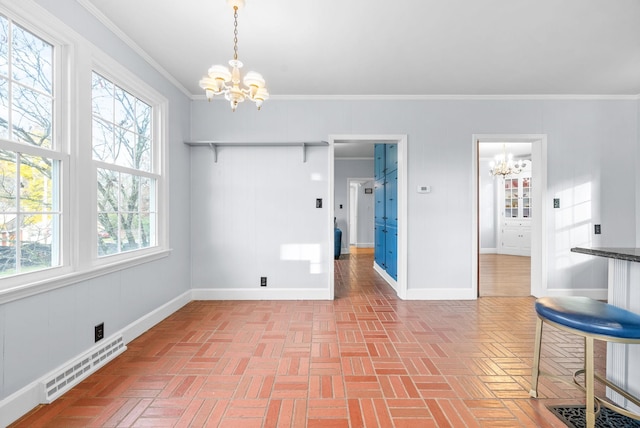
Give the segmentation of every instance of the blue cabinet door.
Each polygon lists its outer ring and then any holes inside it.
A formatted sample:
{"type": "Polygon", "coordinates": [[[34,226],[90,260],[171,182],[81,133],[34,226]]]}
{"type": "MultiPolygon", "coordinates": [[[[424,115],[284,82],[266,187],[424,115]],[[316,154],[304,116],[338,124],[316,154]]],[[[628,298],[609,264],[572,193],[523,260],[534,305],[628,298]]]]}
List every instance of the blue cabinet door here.
{"type": "Polygon", "coordinates": [[[386,166],[385,164],[386,160],[385,151],[385,144],[374,144],[374,174],[375,180],[380,180],[384,178],[385,170],[386,166]]]}
{"type": "Polygon", "coordinates": [[[375,250],[374,254],[375,262],[382,268],[386,270],[386,262],[385,264],[386,256],[386,241],[385,237],[386,233],[386,229],[383,225],[375,224],[375,250]]]}
{"type": "Polygon", "coordinates": [[[392,171],[397,170],[397,144],[385,144],[385,173],[388,174],[392,171]]]}
{"type": "Polygon", "coordinates": [[[386,174],[385,187],[385,221],[388,226],[397,227],[398,222],[397,217],[397,196],[398,192],[397,177],[397,170],[396,170],[386,174]]]}
{"type": "Polygon", "coordinates": [[[376,180],[374,186],[374,202],[375,200],[374,215],[375,223],[383,225],[386,219],[385,208],[386,203],[385,196],[385,185],[384,181],[380,180],[376,180]]]}
{"type": "Polygon", "coordinates": [[[386,254],[385,261],[385,268],[388,274],[393,278],[397,280],[397,227],[386,227],[385,240],[385,250],[386,254]]]}

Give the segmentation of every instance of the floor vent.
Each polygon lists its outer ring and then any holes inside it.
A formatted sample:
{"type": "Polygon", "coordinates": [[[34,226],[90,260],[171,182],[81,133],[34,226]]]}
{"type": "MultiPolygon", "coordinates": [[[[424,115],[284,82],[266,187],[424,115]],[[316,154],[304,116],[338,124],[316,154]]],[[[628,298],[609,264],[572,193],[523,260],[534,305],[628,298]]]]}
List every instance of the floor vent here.
{"type": "Polygon", "coordinates": [[[86,377],[123,352],[127,349],[124,343],[122,336],[118,336],[95,347],[78,359],[54,373],[47,380],[42,382],[44,393],[43,403],[50,403],[66,392],[86,377]]]}

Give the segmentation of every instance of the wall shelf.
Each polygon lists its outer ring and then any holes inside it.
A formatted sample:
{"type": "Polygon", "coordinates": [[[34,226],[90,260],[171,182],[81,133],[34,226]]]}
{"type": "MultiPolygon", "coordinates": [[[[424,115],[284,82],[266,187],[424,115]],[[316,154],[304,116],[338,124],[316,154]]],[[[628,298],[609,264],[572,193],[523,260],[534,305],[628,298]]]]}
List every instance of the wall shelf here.
{"type": "Polygon", "coordinates": [[[203,146],[208,146],[213,150],[214,156],[214,162],[217,162],[217,147],[234,147],[232,146],[244,147],[280,146],[294,146],[301,147],[302,151],[302,161],[306,163],[306,147],[311,146],[327,146],[329,142],[323,141],[307,141],[273,142],[244,142],[222,141],[185,141],[186,144],[192,147],[203,146]]]}

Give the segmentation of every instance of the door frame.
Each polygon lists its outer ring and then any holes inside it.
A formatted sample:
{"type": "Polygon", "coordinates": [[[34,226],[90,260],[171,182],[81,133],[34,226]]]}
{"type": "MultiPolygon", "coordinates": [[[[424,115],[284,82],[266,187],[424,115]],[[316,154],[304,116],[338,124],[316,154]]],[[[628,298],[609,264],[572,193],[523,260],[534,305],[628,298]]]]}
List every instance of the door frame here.
{"type": "Polygon", "coordinates": [[[547,134],[473,134],[472,139],[472,237],[472,287],[478,296],[479,290],[479,173],[479,160],[478,143],[487,142],[531,142],[532,162],[532,177],[531,181],[533,189],[532,193],[534,204],[532,211],[531,230],[531,295],[537,297],[546,296],[547,284],[547,237],[546,228],[547,172],[547,134]]]}
{"type": "MultiPolygon", "coordinates": [[[[407,298],[408,280],[407,276],[408,223],[407,225],[408,211],[407,205],[408,194],[407,185],[408,181],[407,164],[407,134],[382,135],[338,134],[329,136],[328,164],[329,209],[327,215],[328,222],[331,226],[328,232],[329,242],[334,243],[333,219],[335,210],[335,159],[334,146],[336,142],[344,141],[370,143],[396,143],[398,148],[397,158],[398,162],[398,228],[397,279],[395,285],[389,284],[395,288],[398,297],[403,300],[407,298]]],[[[335,297],[335,272],[334,263],[329,263],[329,294],[332,301],[335,297]]],[[[334,259],[334,247],[330,244],[327,255],[329,261],[334,259]]]]}

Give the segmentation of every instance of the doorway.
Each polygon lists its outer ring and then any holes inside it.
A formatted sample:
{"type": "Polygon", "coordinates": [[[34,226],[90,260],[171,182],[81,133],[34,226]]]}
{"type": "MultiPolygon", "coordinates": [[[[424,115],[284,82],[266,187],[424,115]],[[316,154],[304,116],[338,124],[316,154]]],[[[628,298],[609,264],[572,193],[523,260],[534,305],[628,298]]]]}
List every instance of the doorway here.
{"type": "Polygon", "coordinates": [[[349,247],[346,252],[351,253],[353,249],[374,248],[374,196],[372,191],[374,187],[374,177],[366,178],[348,178],[347,182],[349,190],[348,213],[348,232],[347,243],[349,247]]]}
{"type": "Polygon", "coordinates": [[[474,161],[474,234],[476,238],[474,244],[475,283],[478,297],[487,296],[539,296],[546,288],[546,275],[543,256],[546,248],[546,238],[543,233],[545,221],[543,217],[546,191],[546,135],[475,135],[473,143],[474,161]],[[524,160],[525,166],[518,174],[492,176],[489,163],[497,156],[506,156],[512,154],[513,161],[524,160]]]}
{"type": "MultiPolygon", "coordinates": [[[[335,135],[329,137],[329,209],[330,223],[333,224],[333,217],[338,217],[338,211],[341,205],[348,205],[347,201],[335,201],[340,196],[335,194],[344,190],[348,196],[350,190],[347,185],[335,187],[338,179],[343,183],[347,176],[337,176],[335,163],[336,159],[336,151],[347,150],[356,150],[367,146],[373,148],[375,144],[397,144],[397,251],[395,259],[397,263],[397,280],[376,268],[376,263],[373,267],[391,286],[396,292],[399,298],[407,299],[407,170],[406,166],[407,146],[407,135],[335,135]]],[[[334,264],[330,264],[329,285],[331,298],[335,298],[335,269],[334,264]]],[[[373,165],[373,155],[371,155],[371,165],[373,165]]],[[[356,172],[347,175],[357,176],[356,172]]],[[[329,235],[333,238],[333,229],[329,235]]],[[[351,240],[347,236],[346,241],[351,240]]]]}

